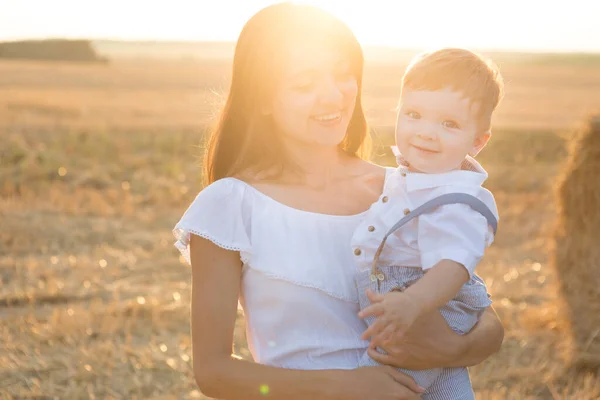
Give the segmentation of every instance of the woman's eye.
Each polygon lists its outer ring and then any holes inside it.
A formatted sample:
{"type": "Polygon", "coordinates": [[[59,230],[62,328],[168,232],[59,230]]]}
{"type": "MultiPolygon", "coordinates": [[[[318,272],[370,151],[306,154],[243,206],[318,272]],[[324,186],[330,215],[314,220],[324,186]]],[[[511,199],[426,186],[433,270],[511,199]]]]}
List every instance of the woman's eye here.
{"type": "Polygon", "coordinates": [[[306,91],[304,92],[310,91],[312,90],[314,86],[314,82],[310,81],[305,81],[307,82],[300,82],[293,85],[294,89],[298,90],[299,91],[306,91]]]}
{"type": "Polygon", "coordinates": [[[443,120],[442,125],[445,127],[451,129],[458,129],[459,127],[459,126],[456,122],[448,120],[444,121],[443,120]]]}
{"type": "Polygon", "coordinates": [[[410,111],[405,114],[410,118],[415,119],[420,119],[421,116],[420,115],[418,112],[410,111]]]}

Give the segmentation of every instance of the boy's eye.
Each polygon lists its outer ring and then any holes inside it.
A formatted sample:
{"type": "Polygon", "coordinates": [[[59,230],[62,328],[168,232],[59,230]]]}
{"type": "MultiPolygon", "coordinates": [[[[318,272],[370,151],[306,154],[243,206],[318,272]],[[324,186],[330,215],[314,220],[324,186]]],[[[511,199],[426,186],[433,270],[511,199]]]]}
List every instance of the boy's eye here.
{"type": "Polygon", "coordinates": [[[456,122],[449,120],[445,120],[447,121],[443,121],[442,124],[444,127],[452,129],[458,129],[459,127],[459,126],[456,122]]]}
{"type": "Polygon", "coordinates": [[[421,117],[419,113],[414,111],[410,111],[405,114],[410,118],[415,119],[420,119],[420,117],[421,117]]]}

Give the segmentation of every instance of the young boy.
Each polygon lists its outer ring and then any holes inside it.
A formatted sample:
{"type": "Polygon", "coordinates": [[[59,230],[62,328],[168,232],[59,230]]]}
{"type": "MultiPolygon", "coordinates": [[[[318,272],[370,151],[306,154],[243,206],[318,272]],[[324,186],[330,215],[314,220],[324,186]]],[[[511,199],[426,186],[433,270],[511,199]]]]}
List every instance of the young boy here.
{"type": "MultiPolygon", "coordinates": [[[[461,334],[466,333],[474,326],[484,309],[491,304],[484,282],[473,271],[493,240],[498,218],[496,205],[492,194],[481,186],[488,174],[474,158],[487,143],[491,135],[491,117],[502,96],[503,84],[499,72],[479,55],[464,49],[442,49],[416,58],[407,69],[403,79],[395,134],[399,167],[388,179],[379,201],[373,204],[353,236],[352,247],[358,267],[356,278],[361,310],[359,314],[369,325],[362,339],[372,338],[371,347],[384,346],[393,335],[398,336],[407,331],[420,316],[439,309],[452,329],[461,334]]],[[[407,371],[426,390],[423,399],[474,399],[467,368],[440,368],[435,370],[407,371]]],[[[366,352],[360,365],[379,365],[366,352]]]]}

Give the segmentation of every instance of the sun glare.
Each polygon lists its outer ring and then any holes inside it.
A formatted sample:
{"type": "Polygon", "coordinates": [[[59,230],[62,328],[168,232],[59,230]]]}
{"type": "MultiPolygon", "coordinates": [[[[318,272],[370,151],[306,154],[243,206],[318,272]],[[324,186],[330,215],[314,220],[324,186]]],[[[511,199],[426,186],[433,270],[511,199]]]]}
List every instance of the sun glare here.
{"type": "MultiPolygon", "coordinates": [[[[361,1],[335,0],[296,0],[296,2],[316,5],[330,11],[348,24],[362,44],[418,49],[451,46],[485,49],[540,51],[600,51],[600,29],[596,20],[600,10],[600,1],[576,0],[550,2],[541,0],[503,0],[501,8],[497,3],[478,0],[428,0],[410,1],[375,0],[361,1]]],[[[36,0],[17,0],[6,2],[0,1],[0,41],[20,38],[73,37],[96,39],[194,41],[214,40],[234,41],[247,20],[261,8],[276,2],[275,0],[222,0],[218,1],[172,0],[168,2],[149,2],[141,0],[106,0],[102,2],[83,2],[76,0],[55,0],[51,2],[40,2],[36,0]]]]}
{"type": "MultiPolygon", "coordinates": [[[[431,0],[427,2],[430,9],[435,11],[424,12],[425,7],[417,2],[398,2],[395,8],[390,1],[376,0],[371,0],[367,2],[352,2],[337,0],[308,0],[301,3],[312,4],[326,9],[348,24],[355,33],[362,44],[411,48],[424,48],[450,46],[485,46],[485,43],[477,43],[477,39],[473,32],[478,29],[478,23],[474,17],[481,12],[485,12],[485,6],[478,6],[474,5],[467,8],[461,8],[445,0],[431,0]]],[[[495,35],[491,31],[486,29],[486,40],[493,44],[498,42],[499,33],[495,35]]]]}
{"type": "MultiPolygon", "coordinates": [[[[397,7],[392,6],[393,2],[381,0],[371,0],[367,2],[351,2],[339,0],[305,0],[298,3],[312,4],[325,9],[344,21],[355,33],[361,44],[410,48],[421,48],[451,46],[460,46],[467,47],[477,41],[472,32],[476,29],[477,23],[473,17],[480,12],[485,12],[485,6],[474,6],[462,9],[444,0],[431,0],[427,2],[429,7],[436,12],[424,12],[425,7],[417,2],[397,2],[397,7]]],[[[493,36],[489,29],[486,33],[486,39],[497,42],[498,38],[493,36]]],[[[480,44],[485,47],[485,42],[480,44]]]]}
{"type": "Polygon", "coordinates": [[[500,8],[496,3],[477,0],[429,0],[406,2],[386,0],[374,0],[353,2],[341,0],[307,0],[298,2],[316,5],[330,11],[348,24],[362,44],[425,49],[452,46],[485,49],[567,50],[596,49],[600,47],[597,23],[588,11],[600,11],[600,2],[594,6],[584,5],[583,1],[573,0],[568,5],[563,1],[552,3],[540,1],[505,0],[500,8]]]}

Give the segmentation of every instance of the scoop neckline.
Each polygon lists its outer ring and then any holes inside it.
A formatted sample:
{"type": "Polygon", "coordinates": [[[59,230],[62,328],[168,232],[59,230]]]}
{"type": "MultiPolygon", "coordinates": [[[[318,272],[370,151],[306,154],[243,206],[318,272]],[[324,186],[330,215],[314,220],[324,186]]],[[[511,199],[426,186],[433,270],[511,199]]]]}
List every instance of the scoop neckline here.
{"type": "MultiPolygon", "coordinates": [[[[313,211],[304,210],[290,206],[275,199],[261,191],[252,185],[240,179],[233,177],[228,177],[224,179],[231,179],[240,182],[245,186],[248,187],[260,196],[277,205],[285,209],[287,209],[293,212],[322,218],[348,220],[352,220],[364,216],[369,211],[370,207],[360,213],[341,215],[321,213],[313,211]]],[[[385,171],[384,182],[381,192],[382,194],[385,189],[385,185],[390,172],[392,168],[383,166],[385,171]]]]}

